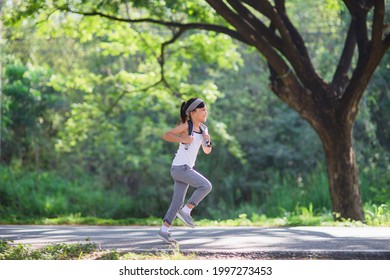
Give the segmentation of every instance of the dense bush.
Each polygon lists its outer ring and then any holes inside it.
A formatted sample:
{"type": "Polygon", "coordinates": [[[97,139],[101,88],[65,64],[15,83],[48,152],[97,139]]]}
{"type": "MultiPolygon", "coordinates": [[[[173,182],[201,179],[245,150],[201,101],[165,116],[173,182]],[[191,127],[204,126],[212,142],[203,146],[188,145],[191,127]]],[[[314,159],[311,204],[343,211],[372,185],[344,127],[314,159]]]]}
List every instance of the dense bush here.
{"type": "Polygon", "coordinates": [[[21,170],[17,170],[6,167],[0,167],[0,181],[2,182],[0,186],[0,217],[3,219],[15,219],[39,217],[55,217],[64,216],[72,214],[79,214],[83,216],[96,216],[106,218],[124,218],[128,215],[137,215],[137,211],[132,197],[124,195],[124,192],[120,190],[105,190],[99,182],[85,176],[73,181],[66,180],[50,172],[43,172],[38,175],[33,171],[21,170]]]}
{"type": "MultiPolygon", "coordinates": [[[[146,188],[136,196],[123,189],[105,189],[102,183],[87,175],[72,181],[64,179],[52,172],[44,172],[37,176],[34,171],[18,170],[0,166],[0,220],[11,222],[31,218],[49,218],[76,215],[83,217],[111,218],[116,219],[139,218],[151,216],[161,217],[167,209],[172,189],[172,185],[165,187],[165,197],[159,197],[156,187],[146,188]]],[[[295,175],[287,173],[276,173],[265,183],[273,186],[263,193],[261,189],[252,191],[250,195],[252,199],[245,201],[234,197],[242,198],[239,193],[246,189],[244,185],[230,185],[228,178],[223,185],[215,186],[212,192],[195,211],[197,218],[207,218],[217,220],[235,218],[242,214],[272,217],[286,216],[297,211],[297,209],[310,209],[313,215],[331,214],[326,175],[324,168],[320,167],[308,175],[295,175]]],[[[373,185],[370,178],[378,176],[384,178],[383,174],[378,174],[374,169],[372,172],[364,173],[361,187],[365,203],[371,206],[369,216],[371,220],[376,220],[378,213],[386,208],[377,207],[381,205],[390,205],[390,196],[388,190],[388,182],[384,179],[378,181],[381,185],[373,185]]]]}

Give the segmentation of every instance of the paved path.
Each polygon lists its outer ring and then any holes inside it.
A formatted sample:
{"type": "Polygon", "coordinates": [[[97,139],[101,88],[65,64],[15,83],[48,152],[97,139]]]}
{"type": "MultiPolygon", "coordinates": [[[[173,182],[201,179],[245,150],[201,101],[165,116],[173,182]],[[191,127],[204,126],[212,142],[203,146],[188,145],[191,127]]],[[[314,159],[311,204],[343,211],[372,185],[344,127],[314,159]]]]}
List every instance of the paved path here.
{"type": "MultiPolygon", "coordinates": [[[[301,258],[344,259],[390,259],[390,227],[289,227],[275,228],[253,227],[200,227],[193,229],[182,227],[175,227],[172,233],[173,237],[179,241],[180,250],[184,253],[194,252],[200,255],[208,256],[216,254],[222,256],[242,258],[259,258],[278,259],[301,258]]],[[[33,248],[55,243],[64,243],[91,242],[98,243],[102,249],[114,249],[120,252],[147,252],[165,250],[172,250],[170,246],[155,238],[159,227],[121,226],[44,226],[22,225],[0,225],[0,239],[12,240],[16,243],[31,244],[33,248]]]]}

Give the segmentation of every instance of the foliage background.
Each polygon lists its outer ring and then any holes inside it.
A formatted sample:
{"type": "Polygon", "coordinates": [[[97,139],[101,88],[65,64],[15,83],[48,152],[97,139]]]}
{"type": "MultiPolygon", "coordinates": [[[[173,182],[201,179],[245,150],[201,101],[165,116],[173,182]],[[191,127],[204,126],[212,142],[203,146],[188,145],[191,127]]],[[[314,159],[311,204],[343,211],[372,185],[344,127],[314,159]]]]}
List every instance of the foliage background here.
{"type": "MultiPolygon", "coordinates": [[[[213,182],[213,191],[196,211],[196,216],[214,219],[228,219],[244,213],[271,217],[286,216],[300,209],[309,209],[317,216],[331,211],[323,151],[319,140],[311,127],[293,111],[275,97],[268,88],[268,70],[266,62],[253,50],[225,36],[203,31],[189,31],[167,48],[163,77],[159,62],[162,43],[170,40],[173,33],[156,25],[119,23],[98,17],[82,17],[76,14],[50,13],[44,9],[38,14],[16,21],[13,15],[15,7],[5,5],[3,9],[2,50],[1,55],[3,79],[1,102],[0,219],[16,221],[23,218],[73,215],[120,219],[135,217],[163,216],[169,204],[172,193],[172,180],[169,175],[170,164],[177,147],[161,140],[161,135],[178,122],[178,111],[182,101],[194,96],[205,98],[209,107],[209,128],[215,147],[211,156],[200,155],[196,168],[213,182]]],[[[368,209],[388,208],[390,201],[390,92],[389,88],[390,56],[387,52],[361,103],[358,119],[354,128],[355,146],[359,163],[362,197],[368,209]]],[[[290,14],[305,38],[315,65],[325,77],[330,79],[340,53],[348,19],[339,1],[328,1],[319,6],[309,1],[289,1],[290,14]]],[[[206,5],[195,5],[193,1],[157,1],[143,5],[135,1],[133,5],[122,6],[115,12],[125,15],[131,11],[133,16],[178,19],[187,21],[202,20],[217,24],[219,20],[206,5]]],[[[28,0],[18,5],[21,10],[28,0]]]]}

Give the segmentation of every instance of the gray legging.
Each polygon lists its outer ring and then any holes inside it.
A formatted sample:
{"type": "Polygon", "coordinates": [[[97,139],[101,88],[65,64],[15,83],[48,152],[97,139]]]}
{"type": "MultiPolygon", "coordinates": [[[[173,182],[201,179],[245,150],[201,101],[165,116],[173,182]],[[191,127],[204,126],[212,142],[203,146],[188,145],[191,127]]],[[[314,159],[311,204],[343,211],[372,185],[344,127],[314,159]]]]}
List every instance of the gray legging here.
{"type": "Polygon", "coordinates": [[[202,175],[187,165],[183,165],[179,166],[171,166],[171,174],[174,181],[174,190],[172,200],[169,208],[167,212],[164,217],[164,221],[171,225],[176,216],[176,215],[179,210],[183,205],[184,201],[189,185],[190,185],[196,188],[191,197],[189,198],[188,203],[197,206],[202,199],[211,191],[212,187],[211,183],[202,175]]]}

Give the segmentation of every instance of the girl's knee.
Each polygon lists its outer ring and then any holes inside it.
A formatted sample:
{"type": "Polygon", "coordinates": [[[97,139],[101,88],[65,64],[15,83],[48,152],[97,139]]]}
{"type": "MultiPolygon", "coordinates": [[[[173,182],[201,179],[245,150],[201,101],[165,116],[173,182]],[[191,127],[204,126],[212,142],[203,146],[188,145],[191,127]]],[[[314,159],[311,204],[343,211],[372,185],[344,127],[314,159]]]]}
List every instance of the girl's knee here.
{"type": "Polygon", "coordinates": [[[212,185],[209,181],[205,186],[205,191],[206,189],[209,193],[212,189],[212,185]]]}

